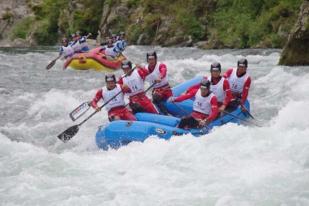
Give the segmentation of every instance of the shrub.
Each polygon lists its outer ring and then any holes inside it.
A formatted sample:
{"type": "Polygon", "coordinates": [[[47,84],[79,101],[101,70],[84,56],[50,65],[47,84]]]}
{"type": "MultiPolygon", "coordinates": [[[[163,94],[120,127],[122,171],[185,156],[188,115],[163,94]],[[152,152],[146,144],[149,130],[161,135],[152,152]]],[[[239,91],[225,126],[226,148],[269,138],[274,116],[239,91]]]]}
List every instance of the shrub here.
{"type": "Polygon", "coordinates": [[[26,38],[28,34],[31,29],[31,27],[33,23],[34,18],[32,17],[27,17],[16,23],[12,29],[11,39],[19,38],[26,39],[26,38]]]}

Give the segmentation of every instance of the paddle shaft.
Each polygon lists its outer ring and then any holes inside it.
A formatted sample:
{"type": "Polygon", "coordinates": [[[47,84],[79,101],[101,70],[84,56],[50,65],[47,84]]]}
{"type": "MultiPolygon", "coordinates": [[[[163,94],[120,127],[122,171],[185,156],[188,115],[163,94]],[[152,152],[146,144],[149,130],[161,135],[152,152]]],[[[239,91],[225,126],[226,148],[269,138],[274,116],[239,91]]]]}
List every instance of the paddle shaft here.
{"type": "MultiPolygon", "coordinates": [[[[118,93],[106,102],[101,106],[100,105],[99,110],[97,110],[90,115],[80,123],[77,125],[80,126],[83,124],[94,115],[98,112],[106,105],[120,94],[123,92],[121,91],[118,92],[118,93]]],[[[157,83],[155,83],[151,85],[145,92],[145,93],[156,84],[157,83]]],[[[124,76],[125,77],[129,74],[131,73],[129,73],[124,76]]],[[[133,71],[135,68],[135,67],[131,70],[133,71]]]]}
{"type": "Polygon", "coordinates": [[[244,111],[245,109],[245,111],[250,117],[251,118],[255,120],[254,116],[250,113],[244,105],[241,105],[241,107],[244,111]]]}
{"type": "Polygon", "coordinates": [[[106,105],[120,94],[123,92],[121,91],[119,91],[119,92],[106,102],[101,106],[98,108],[100,109],[95,111],[80,123],[77,125],[80,126],[86,122],[88,120],[94,115],[98,112],[106,105]]]}
{"type": "Polygon", "coordinates": [[[256,126],[260,127],[260,125],[258,125],[245,119],[243,119],[235,115],[225,111],[222,111],[223,113],[231,116],[239,120],[246,122],[250,124],[252,124],[256,126]]]}
{"type": "MultiPolygon", "coordinates": [[[[121,93],[123,92],[121,91],[120,91],[110,99],[101,106],[100,105],[99,109],[94,112],[85,119],[80,123],[76,125],[72,126],[63,132],[59,135],[58,134],[58,138],[64,142],[65,142],[69,141],[72,137],[76,135],[79,130],[79,127],[92,117],[94,115],[98,112],[106,105],[115,98],[121,93]]],[[[124,75],[127,76],[127,75],[128,74],[124,75]]]]}
{"type": "Polygon", "coordinates": [[[50,62],[46,67],[47,70],[51,69],[55,64],[57,60],[62,56],[60,54],[59,56],[50,62]]]}
{"type": "MultiPolygon", "coordinates": [[[[85,112],[79,116],[79,117],[74,120],[72,119],[71,115],[73,112],[84,104],[87,102],[85,102],[83,103],[73,110],[70,114],[71,119],[74,121],[83,115],[85,112]]],[[[87,103],[90,105],[91,103],[91,101],[87,103]]],[[[128,76],[126,75],[122,76],[124,77],[128,76]]],[[[136,68],[134,67],[132,70],[133,70],[136,68]]]]}
{"type": "MultiPolygon", "coordinates": [[[[100,109],[95,111],[80,123],[77,125],[80,126],[86,122],[88,120],[94,115],[98,112],[106,105],[120,94],[123,92],[121,91],[119,92],[114,96],[106,102],[101,106],[98,108],[100,109]]],[[[148,87],[145,91],[145,93],[149,91],[156,83],[153,83],[152,85],[148,87]]],[[[129,103],[125,105],[126,107],[129,103]]]]}

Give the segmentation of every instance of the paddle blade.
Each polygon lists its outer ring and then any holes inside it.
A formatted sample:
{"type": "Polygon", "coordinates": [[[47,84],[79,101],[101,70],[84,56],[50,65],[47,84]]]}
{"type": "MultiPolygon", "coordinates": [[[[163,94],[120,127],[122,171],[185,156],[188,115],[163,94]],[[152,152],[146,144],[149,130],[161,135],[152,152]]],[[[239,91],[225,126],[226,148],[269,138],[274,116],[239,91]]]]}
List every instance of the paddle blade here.
{"type": "Polygon", "coordinates": [[[55,60],[51,61],[46,67],[46,70],[49,70],[50,69],[55,65],[56,61],[57,60],[55,60]]]}
{"type": "Polygon", "coordinates": [[[69,115],[72,120],[73,121],[77,120],[80,117],[87,112],[90,108],[90,103],[88,102],[84,102],[71,112],[69,115]]]}
{"type": "Polygon", "coordinates": [[[58,135],[58,138],[64,142],[65,142],[69,141],[72,137],[76,135],[79,130],[79,125],[75,125],[73,126],[72,126],[66,130],[62,133],[58,135]]]}

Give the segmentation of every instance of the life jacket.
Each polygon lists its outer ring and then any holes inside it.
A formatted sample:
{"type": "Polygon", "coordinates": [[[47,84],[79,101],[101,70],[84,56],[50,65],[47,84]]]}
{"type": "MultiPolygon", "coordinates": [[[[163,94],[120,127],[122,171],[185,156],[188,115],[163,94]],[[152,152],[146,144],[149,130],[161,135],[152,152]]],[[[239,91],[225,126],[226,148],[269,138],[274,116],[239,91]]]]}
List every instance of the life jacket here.
{"type": "Polygon", "coordinates": [[[208,96],[204,97],[201,94],[201,90],[199,89],[195,96],[195,99],[193,103],[193,110],[204,114],[209,115],[211,112],[211,100],[215,95],[212,93],[211,92],[208,96]]]}
{"type": "Polygon", "coordinates": [[[114,46],[112,47],[106,47],[105,51],[105,55],[109,56],[113,58],[115,58],[118,54],[119,56],[120,51],[114,46]]]}
{"type": "MultiPolygon", "coordinates": [[[[157,62],[157,63],[154,69],[151,73],[147,75],[146,80],[147,81],[151,83],[151,84],[155,83],[155,80],[159,79],[160,75],[159,66],[160,68],[161,63],[157,62]]],[[[156,83],[153,87],[155,88],[159,88],[168,84],[168,79],[167,74],[162,80],[160,83],[156,83]]],[[[149,72],[149,64],[148,65],[147,63],[146,68],[149,72]]]]}
{"type": "Polygon", "coordinates": [[[240,77],[237,76],[237,68],[233,68],[233,70],[229,78],[228,79],[233,96],[237,96],[240,97],[242,93],[243,89],[245,83],[249,77],[249,75],[247,71],[246,74],[240,77]]]}
{"type": "Polygon", "coordinates": [[[89,50],[89,46],[88,48],[87,40],[85,36],[84,36],[79,39],[79,43],[81,47],[81,51],[84,52],[90,51],[89,50]]]}
{"type": "Polygon", "coordinates": [[[61,46],[60,53],[63,54],[63,55],[65,59],[74,55],[74,51],[72,47],[69,45],[68,46],[64,47],[66,46],[61,46]]]}
{"type": "Polygon", "coordinates": [[[81,47],[82,49],[80,42],[79,41],[75,41],[73,42],[72,42],[71,46],[73,49],[75,53],[77,53],[81,52],[81,47]]]}
{"type": "MultiPolygon", "coordinates": [[[[220,80],[216,85],[212,84],[210,86],[210,91],[214,93],[213,94],[217,97],[218,102],[223,102],[225,98],[226,92],[225,92],[223,87],[225,78],[223,77],[222,76],[220,80]]],[[[209,79],[210,83],[211,81],[211,76],[209,79]]]]}
{"type": "Polygon", "coordinates": [[[126,46],[126,42],[122,40],[117,40],[119,41],[116,41],[115,45],[114,43],[116,51],[121,52],[123,52],[126,46]]]}
{"type": "Polygon", "coordinates": [[[123,83],[127,85],[128,85],[129,89],[130,87],[131,92],[127,94],[130,96],[130,97],[136,95],[136,94],[144,92],[144,82],[142,78],[140,76],[137,69],[135,69],[129,76],[123,77],[123,83]]]}
{"type": "Polygon", "coordinates": [[[106,87],[102,88],[102,96],[104,103],[105,103],[115,96],[116,95],[117,95],[114,99],[109,102],[105,107],[107,111],[108,111],[113,108],[120,106],[125,106],[124,96],[121,89],[120,85],[117,84],[115,88],[111,90],[108,90],[106,87]],[[118,96],[117,94],[120,92],[120,93],[118,96]]]}

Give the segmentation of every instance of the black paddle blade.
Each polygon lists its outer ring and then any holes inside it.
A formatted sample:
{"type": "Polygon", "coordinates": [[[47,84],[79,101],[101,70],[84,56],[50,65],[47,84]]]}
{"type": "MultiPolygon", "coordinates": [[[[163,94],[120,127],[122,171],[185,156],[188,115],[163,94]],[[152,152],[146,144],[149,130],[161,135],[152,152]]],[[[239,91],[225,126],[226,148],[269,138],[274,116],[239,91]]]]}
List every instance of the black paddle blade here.
{"type": "Polygon", "coordinates": [[[64,142],[65,142],[69,141],[72,137],[76,135],[79,130],[79,126],[77,125],[73,125],[75,126],[72,126],[66,130],[62,133],[58,135],[58,138],[64,142]]]}
{"type": "Polygon", "coordinates": [[[48,70],[54,66],[56,62],[54,59],[53,61],[49,63],[46,67],[46,70],[48,70]]]}

